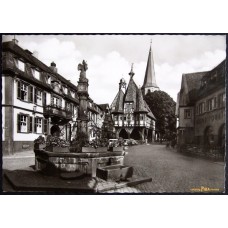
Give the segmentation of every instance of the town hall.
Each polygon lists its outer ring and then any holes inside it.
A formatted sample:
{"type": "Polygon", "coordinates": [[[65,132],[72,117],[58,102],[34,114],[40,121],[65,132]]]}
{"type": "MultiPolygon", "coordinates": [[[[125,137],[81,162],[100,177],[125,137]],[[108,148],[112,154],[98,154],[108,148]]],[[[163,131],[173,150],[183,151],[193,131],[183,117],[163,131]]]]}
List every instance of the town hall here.
{"type": "Polygon", "coordinates": [[[144,97],[148,92],[152,92],[160,89],[159,88],[156,83],[154,65],[153,57],[152,48],[150,47],[146,70],[145,73],[144,82],[142,88],[139,88],[136,84],[133,78],[135,74],[133,71],[133,63],[129,74],[130,78],[127,88],[126,87],[126,83],[124,79],[121,79],[119,83],[119,90],[116,96],[111,105],[111,113],[113,117],[115,130],[117,138],[121,137],[125,139],[132,138],[136,140],[147,140],[150,142],[154,142],[155,132],[155,125],[156,119],[152,111],[149,107],[144,99],[144,97]],[[125,87],[125,93],[123,90],[125,87]]]}

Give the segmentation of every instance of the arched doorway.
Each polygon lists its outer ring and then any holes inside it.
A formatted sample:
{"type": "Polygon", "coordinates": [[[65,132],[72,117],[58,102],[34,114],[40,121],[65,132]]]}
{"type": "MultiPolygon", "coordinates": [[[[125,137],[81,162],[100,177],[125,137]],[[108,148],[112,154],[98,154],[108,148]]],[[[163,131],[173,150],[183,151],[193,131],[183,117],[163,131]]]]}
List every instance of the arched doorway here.
{"type": "Polygon", "coordinates": [[[214,140],[213,129],[211,126],[207,126],[204,131],[204,146],[208,147],[213,145],[214,144],[214,140]]]}
{"type": "Polygon", "coordinates": [[[130,133],[130,138],[134,139],[135,140],[140,140],[141,138],[141,136],[138,129],[134,128],[131,134],[130,133]]]}
{"type": "Polygon", "coordinates": [[[119,137],[122,137],[124,139],[128,139],[128,134],[125,129],[122,129],[119,134],[119,137]]]}

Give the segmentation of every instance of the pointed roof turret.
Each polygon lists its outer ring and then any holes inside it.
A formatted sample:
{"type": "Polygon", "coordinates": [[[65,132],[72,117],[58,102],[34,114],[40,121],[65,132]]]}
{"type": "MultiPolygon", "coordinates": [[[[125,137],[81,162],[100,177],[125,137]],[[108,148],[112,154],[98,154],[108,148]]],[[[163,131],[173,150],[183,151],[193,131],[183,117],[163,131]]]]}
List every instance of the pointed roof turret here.
{"type": "Polygon", "coordinates": [[[152,49],[150,44],[149,54],[147,64],[145,75],[144,82],[142,88],[151,87],[159,88],[158,87],[156,81],[155,74],[154,63],[152,49]]]}

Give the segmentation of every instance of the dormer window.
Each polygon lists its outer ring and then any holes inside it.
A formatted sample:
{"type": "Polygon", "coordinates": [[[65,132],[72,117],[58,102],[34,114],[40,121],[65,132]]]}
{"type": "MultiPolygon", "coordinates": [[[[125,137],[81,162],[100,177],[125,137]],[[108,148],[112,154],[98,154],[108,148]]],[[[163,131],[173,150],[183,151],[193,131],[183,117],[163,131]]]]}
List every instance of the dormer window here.
{"type": "Polygon", "coordinates": [[[32,72],[33,72],[33,76],[38,80],[40,80],[40,72],[35,69],[33,69],[32,72]]]}
{"type": "Polygon", "coordinates": [[[52,81],[51,82],[52,86],[55,92],[56,91],[58,94],[60,91],[60,85],[58,81],[54,80],[52,81]]]}
{"type": "Polygon", "coordinates": [[[24,72],[25,68],[25,63],[20,60],[18,60],[18,69],[24,72]]]}
{"type": "Polygon", "coordinates": [[[51,83],[51,77],[52,76],[48,75],[46,77],[46,83],[50,85],[51,83]]]}
{"type": "Polygon", "coordinates": [[[72,89],[70,92],[71,92],[71,96],[74,97],[75,97],[75,93],[72,89]]]}
{"type": "Polygon", "coordinates": [[[62,86],[62,90],[66,95],[67,93],[67,87],[66,86],[62,86]]]}

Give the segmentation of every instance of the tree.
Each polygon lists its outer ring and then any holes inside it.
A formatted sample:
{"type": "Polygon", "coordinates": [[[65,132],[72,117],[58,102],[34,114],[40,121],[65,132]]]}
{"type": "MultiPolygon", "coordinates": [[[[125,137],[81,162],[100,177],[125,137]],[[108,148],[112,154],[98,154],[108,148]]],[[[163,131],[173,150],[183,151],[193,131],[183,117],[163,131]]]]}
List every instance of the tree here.
{"type": "Polygon", "coordinates": [[[156,129],[162,136],[164,138],[168,140],[172,140],[175,136],[176,134],[176,125],[175,108],[176,104],[175,102],[166,92],[162,91],[156,91],[152,92],[148,92],[146,96],[145,95],[145,100],[150,108],[156,119],[156,129]]]}

